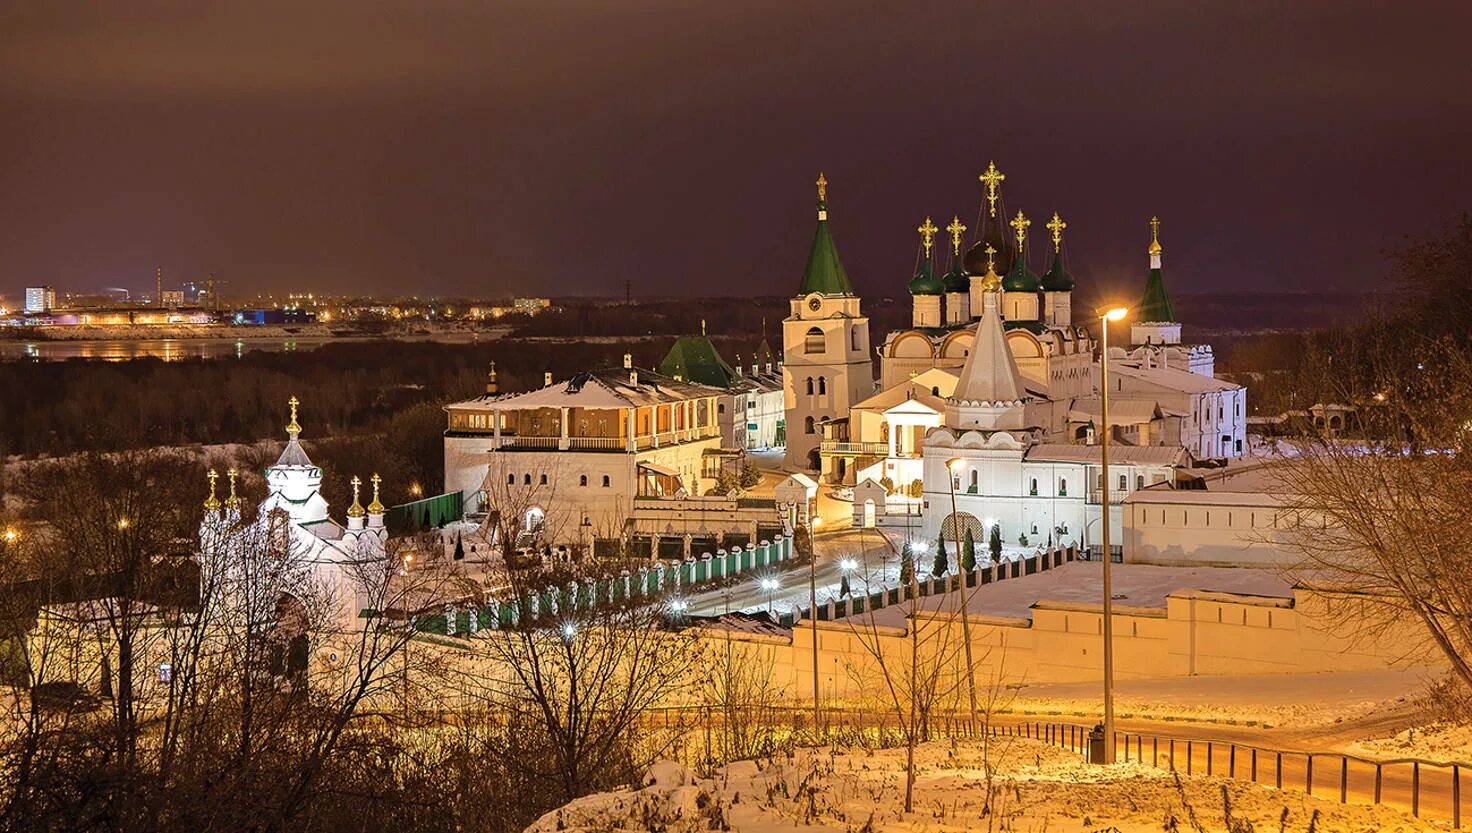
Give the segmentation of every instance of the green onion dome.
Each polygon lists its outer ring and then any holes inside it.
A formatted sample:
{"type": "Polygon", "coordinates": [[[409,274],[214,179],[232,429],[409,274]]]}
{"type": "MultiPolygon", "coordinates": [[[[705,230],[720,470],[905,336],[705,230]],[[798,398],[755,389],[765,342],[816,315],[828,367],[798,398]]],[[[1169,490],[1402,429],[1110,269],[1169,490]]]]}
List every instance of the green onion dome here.
{"type": "Polygon", "coordinates": [[[934,276],[931,263],[929,258],[924,258],[919,270],[909,283],[908,287],[910,295],[941,295],[946,290],[942,281],[934,276]]]}
{"type": "Polygon", "coordinates": [[[1025,258],[1020,251],[1015,258],[1012,267],[1002,279],[1002,289],[1007,292],[1037,292],[1040,287],[1038,276],[1027,267],[1025,258]]]}
{"type": "Polygon", "coordinates": [[[1072,291],[1075,287],[1075,281],[1073,277],[1065,268],[1062,262],[1061,253],[1055,252],[1055,257],[1052,265],[1048,272],[1041,279],[1042,290],[1051,292],[1072,291]]]}
{"type": "Polygon", "coordinates": [[[943,277],[942,282],[945,293],[964,293],[969,292],[970,284],[970,277],[963,267],[960,258],[955,258],[951,268],[943,277]]]}

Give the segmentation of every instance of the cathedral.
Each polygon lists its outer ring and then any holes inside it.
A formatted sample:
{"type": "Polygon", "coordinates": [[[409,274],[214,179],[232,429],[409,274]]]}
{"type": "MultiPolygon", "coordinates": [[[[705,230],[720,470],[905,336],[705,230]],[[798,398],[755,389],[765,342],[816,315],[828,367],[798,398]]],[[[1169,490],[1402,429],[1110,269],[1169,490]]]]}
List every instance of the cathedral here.
{"type": "Polygon", "coordinates": [[[1183,344],[1162,271],[1159,219],[1150,219],[1149,267],[1141,300],[1132,310],[1128,337],[1109,347],[1111,483],[1102,481],[1101,319],[1094,314],[1073,315],[1074,277],[1068,269],[1064,219],[1054,210],[1038,236],[1024,210],[1010,210],[1003,197],[1004,174],[991,163],[979,177],[983,195],[971,228],[956,215],[942,229],[928,216],[918,227],[917,267],[907,286],[913,304],[910,327],[889,333],[870,354],[868,326],[829,227],[826,177],[818,177],[817,227],[799,291],[784,324],[784,380],[789,467],[818,470],[826,483],[853,489],[855,523],[917,525],[926,536],[955,534],[960,523],[979,541],[998,525],[1009,544],[1092,544],[1106,491],[1111,504],[1142,486],[1172,479],[1178,469],[1217,464],[1244,453],[1246,389],[1215,378],[1211,347],[1183,344]],[[1048,265],[1040,277],[1031,264],[1048,265]]]}

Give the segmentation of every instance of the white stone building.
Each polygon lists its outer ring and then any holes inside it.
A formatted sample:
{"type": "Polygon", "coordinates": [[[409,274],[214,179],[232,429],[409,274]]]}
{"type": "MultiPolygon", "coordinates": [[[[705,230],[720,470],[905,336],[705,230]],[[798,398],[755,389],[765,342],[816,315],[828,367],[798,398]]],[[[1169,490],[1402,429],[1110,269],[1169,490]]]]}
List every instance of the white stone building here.
{"type": "Polygon", "coordinates": [[[526,515],[517,526],[528,532],[541,531],[541,543],[584,542],[591,538],[615,539],[625,537],[639,499],[702,495],[713,483],[724,458],[717,409],[722,390],[633,367],[627,355],[623,367],[587,371],[532,391],[501,395],[495,389],[494,374],[487,395],[446,405],[449,425],[445,433],[445,492],[462,491],[468,512],[503,511],[510,505],[526,515]]]}

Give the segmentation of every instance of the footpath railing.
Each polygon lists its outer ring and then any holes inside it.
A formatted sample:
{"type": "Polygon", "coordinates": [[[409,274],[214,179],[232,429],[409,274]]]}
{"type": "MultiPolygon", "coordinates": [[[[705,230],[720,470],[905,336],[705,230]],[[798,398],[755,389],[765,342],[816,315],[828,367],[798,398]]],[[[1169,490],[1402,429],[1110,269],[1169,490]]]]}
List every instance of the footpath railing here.
{"type": "MultiPolygon", "coordinates": [[[[1282,750],[1232,741],[1116,730],[1116,761],[1147,765],[1184,774],[1224,777],[1348,803],[1384,805],[1410,812],[1414,817],[1441,820],[1460,830],[1462,823],[1462,776],[1472,765],[1465,762],[1438,762],[1412,758],[1376,760],[1339,752],[1282,750]]],[[[902,742],[904,722],[890,709],[824,708],[814,720],[811,709],[774,705],[754,707],[688,706],[654,710],[647,715],[650,724],[704,731],[707,757],[710,753],[711,734],[732,720],[802,739],[802,743],[853,742],[863,736],[882,746],[902,742]]],[[[1032,739],[1089,756],[1091,724],[1016,720],[1006,714],[995,714],[978,729],[991,736],[1032,739]]],[[[947,711],[922,715],[921,740],[973,738],[976,734],[966,714],[947,711]]]]}
{"type": "MultiPolygon", "coordinates": [[[[1462,828],[1462,775],[1471,765],[1465,762],[1439,762],[1413,758],[1377,760],[1340,752],[1284,750],[1227,740],[1205,739],[1125,731],[1115,731],[1116,761],[1134,762],[1191,775],[1200,774],[1238,779],[1279,789],[1301,789],[1309,795],[1336,799],[1341,803],[1385,805],[1409,811],[1414,816],[1450,821],[1454,828],[1462,828]]],[[[1051,723],[1026,723],[1000,727],[1007,733],[1021,733],[1087,755],[1088,728],[1075,724],[1051,723]]]]}

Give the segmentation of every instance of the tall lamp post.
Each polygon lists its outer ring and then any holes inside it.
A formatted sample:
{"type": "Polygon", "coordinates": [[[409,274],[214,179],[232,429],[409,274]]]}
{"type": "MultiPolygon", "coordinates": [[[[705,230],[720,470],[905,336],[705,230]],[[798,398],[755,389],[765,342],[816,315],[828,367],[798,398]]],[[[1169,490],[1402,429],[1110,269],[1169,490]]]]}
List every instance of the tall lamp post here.
{"type": "Polygon", "coordinates": [[[975,732],[977,710],[975,676],[968,611],[969,601],[966,591],[966,573],[960,569],[963,555],[961,532],[961,521],[957,510],[956,487],[956,478],[964,460],[958,457],[948,460],[946,464],[947,479],[952,507],[952,518],[957,574],[961,577],[960,596],[959,602],[963,629],[964,653],[966,662],[969,703],[969,729],[975,732]]]}
{"type": "Polygon", "coordinates": [[[1102,542],[1104,553],[1102,576],[1103,606],[1103,652],[1105,763],[1113,763],[1115,759],[1114,707],[1113,699],[1112,589],[1111,576],[1112,555],[1110,538],[1109,457],[1110,424],[1108,412],[1109,392],[1108,377],[1109,355],[1108,336],[1109,322],[1122,320],[1128,313],[1128,308],[1114,307],[1103,311],[1100,316],[1102,337],[1101,354],[1101,475],[1103,482],[1101,493],[1102,514],[1101,521],[1102,542]]]}
{"type": "Polygon", "coordinates": [[[818,725],[819,713],[819,659],[816,608],[816,565],[817,555],[814,534],[815,529],[823,520],[815,515],[810,518],[808,526],[810,545],[810,610],[812,634],[813,690],[814,725],[818,725]]]}

